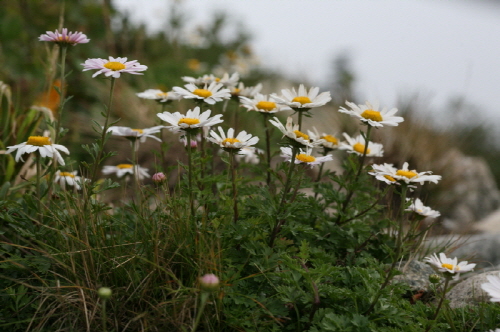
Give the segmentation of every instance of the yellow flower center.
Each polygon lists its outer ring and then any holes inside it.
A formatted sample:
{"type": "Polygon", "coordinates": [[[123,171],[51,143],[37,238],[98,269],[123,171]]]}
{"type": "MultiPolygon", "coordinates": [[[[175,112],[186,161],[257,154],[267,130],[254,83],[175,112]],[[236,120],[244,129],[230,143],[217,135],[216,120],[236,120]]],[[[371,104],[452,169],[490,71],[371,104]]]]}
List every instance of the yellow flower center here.
{"type": "Polygon", "coordinates": [[[65,42],[69,41],[69,36],[63,37],[64,36],[60,36],[57,38],[59,41],[63,41],[65,42]]]}
{"type": "Polygon", "coordinates": [[[309,137],[308,135],[301,132],[297,130],[294,131],[294,132],[298,139],[299,138],[303,138],[305,140],[309,141],[309,137]]]}
{"type": "Polygon", "coordinates": [[[365,110],[361,115],[363,118],[374,121],[379,122],[383,121],[383,119],[380,113],[380,112],[372,110],[373,109],[367,109],[369,110],[365,110]]]}
{"type": "Polygon", "coordinates": [[[310,101],[309,97],[305,96],[298,96],[294,98],[293,98],[292,102],[298,102],[303,105],[303,104],[310,103],[311,103],[311,99],[310,101]]]}
{"type": "Polygon", "coordinates": [[[222,145],[226,146],[229,145],[239,142],[241,141],[235,138],[227,138],[222,141],[222,145]]]}
{"type": "Polygon", "coordinates": [[[117,71],[125,69],[126,67],[123,63],[111,61],[105,64],[104,65],[105,68],[115,71],[117,71]]]}
{"type": "Polygon", "coordinates": [[[131,130],[140,134],[143,134],[145,132],[141,129],[131,129],[131,130]]]}
{"type": "Polygon", "coordinates": [[[215,79],[215,82],[220,82],[221,79],[219,77],[215,77],[214,81],[215,79]]]}
{"type": "Polygon", "coordinates": [[[396,175],[403,176],[409,179],[410,179],[418,175],[418,174],[412,171],[404,170],[398,170],[396,173],[396,175]]]}
{"type": "Polygon", "coordinates": [[[388,175],[384,175],[384,179],[385,178],[390,181],[392,182],[396,182],[396,181],[392,176],[388,175]]]}
{"type": "Polygon", "coordinates": [[[307,163],[313,162],[317,159],[315,157],[305,154],[298,154],[296,157],[296,159],[302,162],[307,163]]]}
{"type": "Polygon", "coordinates": [[[334,138],[336,137],[329,135],[325,135],[327,136],[323,136],[319,138],[326,140],[328,142],[329,142],[333,144],[338,144],[338,142],[337,138],[334,138]]]}
{"type": "Polygon", "coordinates": [[[156,96],[160,98],[165,98],[169,95],[168,94],[167,92],[158,92],[160,93],[156,93],[156,96]]]}
{"type": "Polygon", "coordinates": [[[238,88],[234,88],[232,91],[233,94],[239,94],[241,91],[242,90],[238,88]]]}
{"type": "Polygon", "coordinates": [[[27,145],[39,146],[50,145],[51,145],[49,137],[37,136],[31,136],[28,138],[27,145]]]}
{"type": "Polygon", "coordinates": [[[117,168],[122,169],[129,169],[133,167],[133,165],[131,164],[120,164],[116,166],[117,168]]]}
{"type": "Polygon", "coordinates": [[[256,105],[257,108],[263,110],[267,111],[267,112],[271,111],[276,108],[276,103],[269,101],[259,101],[256,105]]]}
{"type": "Polygon", "coordinates": [[[459,266],[455,266],[451,264],[444,263],[443,262],[442,267],[450,270],[457,270],[457,271],[459,270],[459,266]]]}
{"type": "Polygon", "coordinates": [[[200,97],[204,98],[208,98],[208,97],[212,96],[212,92],[206,89],[195,89],[192,93],[200,97]]]}
{"type": "Polygon", "coordinates": [[[65,177],[69,177],[74,178],[75,176],[75,175],[69,172],[60,172],[59,175],[65,177]]]}
{"type": "MultiPolygon", "coordinates": [[[[354,144],[353,149],[355,151],[361,154],[363,154],[365,149],[365,145],[358,142],[359,143],[354,144]]],[[[366,149],[366,154],[368,154],[370,153],[370,149],[366,149]]]]}
{"type": "Polygon", "coordinates": [[[186,124],[190,126],[193,125],[200,123],[199,119],[195,118],[183,118],[179,120],[178,125],[182,124],[182,123],[186,124]]]}

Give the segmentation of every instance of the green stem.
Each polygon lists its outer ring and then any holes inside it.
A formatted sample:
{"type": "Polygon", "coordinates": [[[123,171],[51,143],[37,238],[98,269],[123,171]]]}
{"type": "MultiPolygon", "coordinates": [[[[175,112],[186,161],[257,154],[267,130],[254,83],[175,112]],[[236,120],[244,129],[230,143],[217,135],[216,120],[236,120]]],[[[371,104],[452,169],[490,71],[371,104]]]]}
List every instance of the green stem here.
{"type": "Polygon", "coordinates": [[[106,140],[110,111],[112,106],[113,96],[115,84],[115,78],[113,76],[111,80],[110,92],[108,106],[107,105],[105,120],[100,140],[98,141],[99,147],[99,151],[97,157],[94,162],[92,174],[91,179],[94,184],[97,179],[98,168],[102,160],[101,159],[103,154],[104,146],[106,140]]]}
{"type": "Polygon", "coordinates": [[[209,293],[207,292],[203,292],[202,290],[200,302],[200,307],[197,313],[197,314],[194,325],[193,326],[192,332],[195,332],[198,326],[205,307],[207,301],[209,296],[209,293]]]}
{"type": "MultiPolygon", "coordinates": [[[[368,150],[369,138],[371,133],[372,127],[368,126],[365,137],[365,144],[363,153],[361,157],[359,167],[355,176],[352,183],[356,184],[363,168],[364,168],[364,164],[366,157],[367,152],[368,150]]],[[[346,211],[352,197],[354,193],[354,189],[350,189],[348,192],[347,196],[342,206],[341,211],[338,216],[336,221],[337,225],[342,223],[342,216],[346,211]]]]}
{"type": "Polygon", "coordinates": [[[268,120],[269,114],[265,113],[262,113],[264,117],[264,124],[266,136],[266,152],[267,170],[266,174],[267,173],[266,183],[269,187],[271,180],[271,158],[270,137],[270,129],[268,124],[268,120]]]}
{"type": "Polygon", "coordinates": [[[428,325],[428,326],[425,331],[426,332],[427,332],[432,328],[433,324],[437,318],[438,316],[446,295],[447,291],[448,285],[451,279],[450,277],[446,276],[445,278],[445,282],[440,301],[432,319],[431,320],[432,323],[428,325]]]}
{"type": "Polygon", "coordinates": [[[236,223],[238,219],[239,215],[238,210],[237,196],[236,179],[235,155],[235,152],[230,152],[230,162],[231,174],[232,184],[233,204],[233,222],[236,223]]]}
{"type": "Polygon", "coordinates": [[[57,120],[55,134],[55,144],[59,143],[61,124],[61,122],[63,110],[65,103],[65,62],[67,51],[67,45],[63,44],[62,46],[61,44],[61,76],[60,80],[61,84],[59,91],[60,93],[60,101],[59,108],[57,116],[57,120]]]}
{"type": "Polygon", "coordinates": [[[40,180],[42,171],[41,170],[41,156],[37,156],[36,159],[36,185],[37,199],[38,215],[38,219],[41,225],[42,222],[43,216],[41,201],[41,187],[40,180]]]}
{"type": "Polygon", "coordinates": [[[103,300],[102,305],[102,324],[103,332],[107,332],[107,323],[106,306],[106,300],[103,300]]]}
{"type": "Polygon", "coordinates": [[[193,218],[195,213],[194,208],[193,195],[192,180],[192,159],[191,138],[191,134],[192,133],[188,132],[186,133],[187,137],[187,141],[188,159],[188,189],[189,195],[190,209],[191,215],[193,218]]]}
{"type": "Polygon", "coordinates": [[[291,185],[293,172],[295,167],[295,158],[298,152],[298,148],[292,146],[292,153],[289,170],[287,176],[287,178],[280,203],[278,207],[277,214],[277,218],[275,226],[271,234],[269,245],[273,247],[275,239],[279,232],[285,221],[280,219],[280,215],[284,206],[285,200],[286,202],[286,197],[290,189],[291,185]]]}

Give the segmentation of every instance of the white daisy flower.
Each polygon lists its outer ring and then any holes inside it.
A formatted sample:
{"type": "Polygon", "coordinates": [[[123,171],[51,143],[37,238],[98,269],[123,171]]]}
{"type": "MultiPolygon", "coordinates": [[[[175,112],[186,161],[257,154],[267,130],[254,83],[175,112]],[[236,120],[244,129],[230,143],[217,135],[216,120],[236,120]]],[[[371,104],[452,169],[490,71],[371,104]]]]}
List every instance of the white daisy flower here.
{"type": "Polygon", "coordinates": [[[269,114],[287,110],[291,110],[291,108],[277,103],[273,101],[268,100],[267,95],[263,95],[258,92],[253,99],[242,96],[238,97],[240,98],[241,106],[245,107],[249,111],[256,111],[269,114]]]}
{"type": "Polygon", "coordinates": [[[415,170],[409,170],[407,161],[403,165],[402,169],[395,168],[392,164],[376,165],[372,165],[373,171],[368,173],[375,176],[378,179],[384,181],[387,183],[396,181],[400,181],[409,184],[414,183],[418,183],[422,184],[427,181],[432,182],[437,184],[442,177],[439,175],[429,175],[432,173],[431,171],[421,172],[420,173],[415,170]],[[387,180],[383,180],[382,177],[386,179],[387,180]]]}
{"type": "Polygon", "coordinates": [[[230,87],[230,93],[234,96],[252,98],[250,97],[254,97],[261,91],[262,87],[262,84],[260,83],[255,86],[253,86],[245,87],[244,83],[243,82],[239,82],[238,86],[234,87],[230,87]]]}
{"type": "Polygon", "coordinates": [[[224,86],[229,88],[237,86],[240,78],[238,73],[236,72],[235,71],[230,77],[228,73],[224,73],[222,77],[218,80],[216,79],[217,82],[223,84],[224,86]]]}
{"type": "Polygon", "coordinates": [[[262,150],[257,148],[251,147],[242,147],[235,156],[237,162],[244,162],[250,164],[258,164],[260,161],[259,154],[263,154],[265,152],[262,150]]]}
{"type": "Polygon", "coordinates": [[[365,105],[357,105],[351,102],[345,102],[351,108],[350,110],[342,107],[339,110],[339,112],[348,114],[352,117],[355,117],[366,123],[371,126],[375,127],[392,126],[396,126],[405,120],[401,117],[393,115],[398,111],[397,108],[392,108],[390,111],[385,108],[379,111],[379,105],[377,101],[373,105],[367,101],[365,105]]]}
{"type": "Polygon", "coordinates": [[[299,131],[299,124],[293,125],[292,118],[288,116],[286,126],[281,123],[277,117],[273,117],[274,121],[269,119],[269,122],[278,128],[282,132],[284,136],[288,137],[292,143],[296,142],[308,147],[312,147],[315,145],[310,141],[310,137],[306,134],[299,131]]]}
{"type": "Polygon", "coordinates": [[[67,185],[74,187],[78,190],[82,189],[81,188],[81,185],[83,181],[88,180],[76,175],[77,171],[70,172],[58,171],[55,174],[54,182],[58,183],[63,190],[65,190],[67,185]]]}
{"type": "Polygon", "coordinates": [[[102,173],[106,175],[112,174],[116,174],[117,177],[120,178],[127,175],[132,175],[137,174],[139,181],[149,176],[147,168],[140,167],[139,165],[134,166],[131,164],[119,164],[115,166],[103,166],[102,173]]]}
{"type": "Polygon", "coordinates": [[[15,158],[16,163],[18,160],[25,161],[20,157],[26,153],[32,153],[38,151],[41,157],[48,157],[52,158],[56,157],[60,165],[65,165],[64,161],[59,151],[69,154],[69,150],[65,147],[61,145],[57,144],[52,144],[49,137],[39,136],[30,136],[26,142],[16,145],[7,147],[7,151],[5,153],[7,154],[17,150],[15,158]]]}
{"type": "Polygon", "coordinates": [[[304,110],[312,108],[319,107],[324,105],[331,100],[330,92],[323,92],[318,95],[319,87],[314,87],[307,91],[307,90],[302,83],[299,87],[297,92],[294,87],[292,90],[286,89],[281,90],[283,96],[279,96],[275,94],[271,94],[270,98],[274,99],[277,103],[288,106],[296,110],[304,110]]]}
{"type": "Polygon", "coordinates": [[[133,129],[128,127],[118,126],[110,126],[107,131],[112,133],[112,135],[125,137],[133,139],[139,139],[140,143],[144,143],[148,137],[156,140],[161,142],[161,139],[153,135],[154,134],[159,133],[164,126],[157,126],[149,128],[139,129],[133,129]]]}
{"type": "Polygon", "coordinates": [[[313,142],[317,142],[318,146],[322,146],[328,150],[334,150],[338,148],[339,146],[339,142],[337,138],[333,135],[327,134],[325,133],[319,134],[318,130],[314,127],[313,126],[313,131],[308,130],[308,134],[313,142]]]}
{"type": "Polygon", "coordinates": [[[219,125],[218,130],[220,135],[213,130],[210,131],[210,135],[207,139],[212,142],[219,145],[219,146],[227,151],[231,149],[240,149],[245,147],[249,147],[256,144],[259,140],[259,138],[250,134],[245,131],[241,131],[235,138],[234,135],[234,128],[229,128],[226,135],[221,127],[219,125]]]}
{"type": "Polygon", "coordinates": [[[481,288],[491,297],[490,301],[493,302],[500,302],[500,273],[499,276],[494,276],[490,275],[486,276],[489,282],[481,285],[481,288]]]}
{"type": "Polygon", "coordinates": [[[382,181],[388,184],[395,184],[399,185],[399,184],[393,176],[397,172],[397,168],[393,167],[393,164],[389,164],[385,163],[381,165],[376,164],[372,165],[372,171],[371,171],[367,173],[374,176],[380,181],[382,181]]]}
{"type": "Polygon", "coordinates": [[[223,86],[223,84],[215,82],[213,82],[208,86],[205,84],[204,88],[199,88],[195,85],[191,83],[185,85],[185,89],[178,87],[174,87],[173,90],[184,98],[187,99],[195,99],[199,101],[203,101],[207,103],[212,105],[225,99],[229,99],[231,96],[229,89],[221,89],[223,86]]]}
{"type": "MultiPolygon", "coordinates": [[[[424,206],[422,201],[418,198],[416,198],[412,203],[405,211],[412,211],[424,217],[436,218],[440,216],[440,212],[431,209],[430,207],[424,206]]],[[[410,198],[407,198],[407,201],[410,201],[410,198]]]]}
{"type": "MultiPolygon", "coordinates": [[[[298,154],[296,154],[294,162],[297,164],[306,164],[311,166],[311,168],[316,165],[320,164],[324,162],[333,160],[333,157],[330,155],[319,157],[315,157],[311,155],[311,151],[309,150],[304,151],[300,149],[298,154]]],[[[285,158],[285,161],[290,161],[292,157],[292,149],[288,147],[281,147],[282,157],[285,158]]]]}
{"type": "Polygon", "coordinates": [[[186,76],[180,78],[187,83],[190,83],[196,85],[201,85],[210,84],[214,82],[219,82],[221,78],[217,78],[214,74],[210,74],[208,75],[204,75],[200,77],[197,78],[186,76]]]}
{"type": "Polygon", "coordinates": [[[165,126],[172,131],[176,132],[180,132],[184,131],[191,129],[195,129],[203,127],[208,127],[223,122],[221,113],[210,118],[211,110],[207,110],[200,114],[200,107],[196,107],[192,110],[188,110],[185,116],[178,112],[173,113],[165,112],[156,114],[160,119],[171,124],[171,126],[165,126]]]}
{"type": "Polygon", "coordinates": [[[182,99],[182,97],[173,91],[165,92],[161,90],[157,89],[148,89],[143,92],[137,93],[135,94],[139,97],[144,99],[148,99],[155,100],[160,103],[164,103],[182,99]]]}
{"type": "Polygon", "coordinates": [[[466,261],[461,262],[457,264],[457,258],[449,258],[443,253],[439,253],[439,259],[435,253],[429,257],[424,258],[424,262],[431,264],[437,271],[451,274],[456,276],[454,279],[458,279],[459,274],[468,272],[473,270],[476,264],[470,264],[466,261]]]}
{"type": "Polygon", "coordinates": [[[82,64],[84,67],[83,71],[92,70],[99,70],[91,76],[94,77],[102,73],[107,77],[119,78],[121,73],[126,73],[138,75],[142,75],[144,74],[139,72],[147,70],[148,67],[137,62],[137,60],[127,61],[126,57],[122,58],[118,57],[114,58],[110,56],[109,60],[98,58],[88,59],[82,64]]]}
{"type": "MultiPolygon", "coordinates": [[[[347,150],[348,153],[353,153],[362,156],[364,152],[365,148],[365,138],[361,135],[351,138],[347,133],[343,133],[343,135],[348,142],[341,142],[339,148],[339,149],[343,150],[347,150]]],[[[383,144],[376,143],[369,141],[368,146],[366,152],[366,157],[383,157],[383,144]]]]}

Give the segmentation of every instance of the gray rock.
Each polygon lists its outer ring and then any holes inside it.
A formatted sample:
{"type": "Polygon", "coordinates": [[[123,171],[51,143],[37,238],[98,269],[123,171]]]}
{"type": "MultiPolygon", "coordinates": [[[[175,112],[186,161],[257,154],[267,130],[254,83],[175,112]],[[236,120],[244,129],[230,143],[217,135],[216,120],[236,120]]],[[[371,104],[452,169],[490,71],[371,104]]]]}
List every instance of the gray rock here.
{"type": "Polygon", "coordinates": [[[468,305],[481,303],[482,302],[488,302],[490,298],[487,293],[482,290],[481,284],[488,282],[486,276],[490,275],[494,275],[498,276],[500,271],[496,270],[475,275],[455,285],[451,290],[446,296],[448,300],[450,300],[449,304],[451,308],[460,308],[468,305]]]}
{"type": "Polygon", "coordinates": [[[402,262],[395,267],[404,274],[394,276],[393,282],[400,282],[405,283],[409,286],[412,291],[416,292],[421,291],[428,292],[429,288],[429,276],[435,273],[433,269],[427,264],[416,260],[412,260],[408,262],[402,262]]]}

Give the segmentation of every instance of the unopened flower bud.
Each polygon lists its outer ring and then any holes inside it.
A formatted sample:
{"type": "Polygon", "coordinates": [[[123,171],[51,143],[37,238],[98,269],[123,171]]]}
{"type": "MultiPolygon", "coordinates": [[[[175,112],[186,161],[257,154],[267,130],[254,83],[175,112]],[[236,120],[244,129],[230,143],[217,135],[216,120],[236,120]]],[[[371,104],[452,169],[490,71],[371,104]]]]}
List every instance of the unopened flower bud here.
{"type": "Polygon", "coordinates": [[[112,290],[110,288],[106,287],[100,287],[97,292],[99,297],[104,300],[111,298],[112,292],[112,290]]]}
{"type": "Polygon", "coordinates": [[[155,173],[152,177],[153,182],[158,183],[162,182],[167,179],[166,178],[165,174],[161,172],[157,172],[159,173],[155,173]]]}
{"type": "Polygon", "coordinates": [[[429,274],[429,281],[434,284],[439,283],[441,281],[441,277],[439,275],[435,274],[431,274],[430,276],[429,274]]]}
{"type": "Polygon", "coordinates": [[[206,274],[199,279],[201,287],[202,290],[211,292],[212,291],[216,291],[219,287],[219,279],[216,275],[212,274],[206,274]]]}

